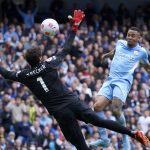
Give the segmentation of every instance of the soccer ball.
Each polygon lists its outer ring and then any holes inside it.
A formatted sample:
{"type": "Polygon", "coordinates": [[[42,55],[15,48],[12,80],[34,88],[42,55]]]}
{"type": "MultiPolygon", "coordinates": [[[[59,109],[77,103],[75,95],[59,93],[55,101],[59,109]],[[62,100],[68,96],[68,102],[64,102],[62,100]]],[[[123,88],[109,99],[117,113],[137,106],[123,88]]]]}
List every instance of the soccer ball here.
{"type": "Polygon", "coordinates": [[[41,32],[46,36],[52,36],[56,35],[59,31],[59,26],[56,20],[49,18],[50,19],[45,19],[41,24],[41,32]]]}

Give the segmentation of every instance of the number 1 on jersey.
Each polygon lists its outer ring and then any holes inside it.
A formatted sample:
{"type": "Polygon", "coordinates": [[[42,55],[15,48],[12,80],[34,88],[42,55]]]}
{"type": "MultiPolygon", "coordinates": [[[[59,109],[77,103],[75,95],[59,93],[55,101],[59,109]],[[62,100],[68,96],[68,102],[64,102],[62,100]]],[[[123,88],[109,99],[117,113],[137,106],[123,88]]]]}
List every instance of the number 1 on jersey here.
{"type": "Polygon", "coordinates": [[[43,77],[38,77],[37,79],[38,83],[39,81],[41,85],[45,92],[49,92],[49,90],[42,78],[43,77]]]}

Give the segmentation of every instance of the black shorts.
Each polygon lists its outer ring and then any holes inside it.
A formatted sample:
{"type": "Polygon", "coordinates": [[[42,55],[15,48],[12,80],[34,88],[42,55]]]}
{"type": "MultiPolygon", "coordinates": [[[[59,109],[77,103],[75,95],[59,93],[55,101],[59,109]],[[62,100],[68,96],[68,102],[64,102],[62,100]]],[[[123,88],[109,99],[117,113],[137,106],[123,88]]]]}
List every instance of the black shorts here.
{"type": "Polygon", "coordinates": [[[86,115],[84,114],[90,113],[94,113],[90,107],[78,98],[79,99],[74,99],[74,101],[68,105],[58,111],[54,113],[53,112],[53,116],[57,119],[58,118],[62,120],[65,118],[66,118],[66,116],[70,115],[74,115],[76,119],[83,121],[87,123],[89,122],[87,117],[85,117],[86,115]]]}

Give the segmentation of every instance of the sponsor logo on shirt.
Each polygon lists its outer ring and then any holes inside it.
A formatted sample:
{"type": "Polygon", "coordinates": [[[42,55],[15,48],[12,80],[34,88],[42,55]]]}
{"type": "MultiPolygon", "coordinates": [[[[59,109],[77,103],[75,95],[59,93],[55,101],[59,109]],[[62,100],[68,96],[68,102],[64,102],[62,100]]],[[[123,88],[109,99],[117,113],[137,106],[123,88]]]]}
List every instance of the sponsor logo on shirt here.
{"type": "Polygon", "coordinates": [[[139,52],[138,51],[134,51],[134,55],[137,56],[138,56],[139,52]]]}
{"type": "Polygon", "coordinates": [[[134,57],[130,55],[123,53],[119,52],[117,57],[121,57],[119,58],[124,59],[125,58],[132,61],[133,59],[134,61],[134,57]]]}

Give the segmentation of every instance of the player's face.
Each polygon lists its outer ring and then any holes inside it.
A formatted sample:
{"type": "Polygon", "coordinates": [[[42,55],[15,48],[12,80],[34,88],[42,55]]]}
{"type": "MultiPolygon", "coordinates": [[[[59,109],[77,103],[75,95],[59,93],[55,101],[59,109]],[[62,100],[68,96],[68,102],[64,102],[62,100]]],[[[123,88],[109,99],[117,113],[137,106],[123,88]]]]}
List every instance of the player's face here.
{"type": "Polygon", "coordinates": [[[127,43],[129,47],[135,47],[138,42],[139,42],[140,38],[140,33],[134,30],[128,30],[127,37],[126,36],[127,40],[127,43]]]}

